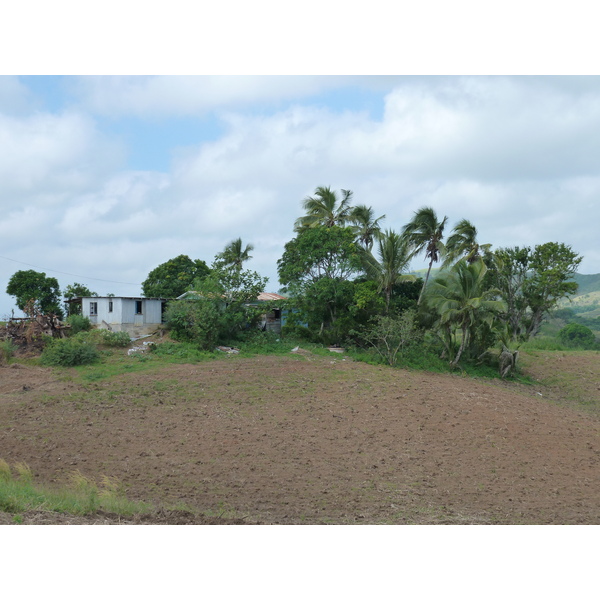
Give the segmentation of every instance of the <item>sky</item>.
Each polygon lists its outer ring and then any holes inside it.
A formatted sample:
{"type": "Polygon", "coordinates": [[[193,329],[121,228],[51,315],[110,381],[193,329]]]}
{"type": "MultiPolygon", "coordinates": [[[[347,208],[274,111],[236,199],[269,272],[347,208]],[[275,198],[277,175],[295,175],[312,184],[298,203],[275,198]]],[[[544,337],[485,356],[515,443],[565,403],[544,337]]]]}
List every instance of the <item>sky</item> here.
{"type": "MultiPolygon", "coordinates": [[[[440,218],[447,215],[449,228],[466,217],[478,228],[480,242],[497,247],[534,245],[552,241],[563,242],[584,257],[579,272],[600,273],[597,223],[600,219],[600,76],[71,76],[0,76],[0,207],[0,317],[15,309],[14,299],[3,292],[15,271],[32,269],[57,278],[62,289],[77,281],[100,295],[141,295],[141,284],[154,267],[182,253],[210,264],[227,243],[238,237],[255,248],[246,266],[269,278],[268,291],[278,292],[277,264],[286,243],[294,237],[293,222],[303,214],[301,202],[319,186],[353,190],[355,203],[372,206],[377,216],[384,215],[383,227],[399,231],[420,207],[432,206],[440,218]]],[[[414,259],[413,269],[425,268],[424,259],[414,259]]]]}

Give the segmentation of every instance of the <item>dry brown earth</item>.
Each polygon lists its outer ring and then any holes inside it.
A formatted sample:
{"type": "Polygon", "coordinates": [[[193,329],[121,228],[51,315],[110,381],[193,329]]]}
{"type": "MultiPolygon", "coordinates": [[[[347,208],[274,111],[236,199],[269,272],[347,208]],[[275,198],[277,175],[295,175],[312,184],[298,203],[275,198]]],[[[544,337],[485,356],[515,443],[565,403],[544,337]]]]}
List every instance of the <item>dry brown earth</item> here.
{"type": "MultiPolygon", "coordinates": [[[[0,367],[0,457],[10,463],[27,462],[39,482],[61,484],[74,469],[93,479],[108,475],[121,481],[130,497],[182,510],[162,509],[152,520],[158,523],[367,524],[600,524],[600,418],[580,406],[600,401],[600,356],[596,353],[565,354],[549,353],[526,357],[525,366],[540,385],[479,381],[462,377],[370,366],[335,355],[325,357],[306,354],[288,356],[239,358],[188,365],[173,365],[143,373],[130,373],[83,384],[66,371],[16,365],[0,367]],[[184,508],[184,504],[208,516],[197,517],[184,508]]],[[[148,523],[147,519],[120,520],[113,515],[73,518],[43,512],[23,516],[27,523],[148,523]]],[[[12,515],[0,515],[0,523],[12,523],[12,515]]]]}

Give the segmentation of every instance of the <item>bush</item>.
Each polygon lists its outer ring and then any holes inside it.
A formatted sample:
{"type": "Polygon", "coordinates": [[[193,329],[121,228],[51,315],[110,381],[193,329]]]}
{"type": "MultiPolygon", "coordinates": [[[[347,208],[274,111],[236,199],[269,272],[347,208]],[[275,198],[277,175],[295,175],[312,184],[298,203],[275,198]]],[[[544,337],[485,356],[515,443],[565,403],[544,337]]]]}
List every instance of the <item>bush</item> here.
{"type": "Polygon", "coordinates": [[[0,364],[8,363],[10,359],[14,354],[17,348],[13,341],[8,339],[0,342],[0,364]]]}
{"type": "Polygon", "coordinates": [[[100,355],[95,345],[89,343],[75,338],[68,338],[51,340],[44,350],[41,356],[41,364],[49,366],[62,366],[66,367],[89,364],[93,363],[99,359],[100,355]]]}
{"type": "Polygon", "coordinates": [[[210,352],[200,350],[196,345],[189,343],[184,343],[162,342],[164,343],[150,345],[150,352],[157,356],[174,359],[175,361],[192,362],[199,362],[215,358],[214,354],[210,352]]]}
{"type": "Polygon", "coordinates": [[[106,330],[102,330],[102,340],[100,343],[106,346],[115,347],[126,347],[131,344],[131,339],[128,333],[123,331],[119,332],[114,332],[106,330]]]}
{"type": "Polygon", "coordinates": [[[131,342],[131,338],[127,332],[113,332],[106,329],[93,329],[89,332],[85,331],[81,332],[73,338],[81,342],[85,342],[97,345],[101,345],[111,347],[127,347],[131,342]]]}
{"type": "Polygon", "coordinates": [[[408,350],[421,342],[423,335],[416,323],[416,315],[414,310],[407,310],[398,317],[388,316],[377,316],[372,319],[370,327],[366,328],[359,332],[354,332],[359,335],[362,342],[371,347],[378,353],[385,362],[391,366],[395,366],[398,360],[398,355],[403,356],[408,350]]]}
{"type": "Polygon", "coordinates": [[[89,318],[81,315],[76,314],[72,314],[67,318],[66,323],[71,326],[71,334],[76,334],[83,331],[88,331],[92,328],[92,324],[89,318]]]}
{"type": "Polygon", "coordinates": [[[562,342],[572,347],[576,347],[586,349],[594,349],[597,345],[594,333],[589,328],[577,323],[570,323],[558,332],[558,337],[562,342]]]}

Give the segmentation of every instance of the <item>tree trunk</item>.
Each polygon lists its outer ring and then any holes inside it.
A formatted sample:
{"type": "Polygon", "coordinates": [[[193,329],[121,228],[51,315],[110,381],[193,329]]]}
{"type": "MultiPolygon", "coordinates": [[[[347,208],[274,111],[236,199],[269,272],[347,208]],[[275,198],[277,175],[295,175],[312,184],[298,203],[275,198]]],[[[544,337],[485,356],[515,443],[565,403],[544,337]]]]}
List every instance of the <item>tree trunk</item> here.
{"type": "Polygon", "coordinates": [[[423,294],[427,284],[430,275],[431,267],[432,269],[433,260],[430,261],[424,284],[423,285],[418,299],[417,306],[419,306],[421,302],[423,294]]]}
{"type": "Polygon", "coordinates": [[[460,347],[454,360],[450,363],[452,367],[456,367],[464,350],[466,346],[468,334],[468,327],[465,325],[463,325],[462,330],[462,338],[460,347]]]}

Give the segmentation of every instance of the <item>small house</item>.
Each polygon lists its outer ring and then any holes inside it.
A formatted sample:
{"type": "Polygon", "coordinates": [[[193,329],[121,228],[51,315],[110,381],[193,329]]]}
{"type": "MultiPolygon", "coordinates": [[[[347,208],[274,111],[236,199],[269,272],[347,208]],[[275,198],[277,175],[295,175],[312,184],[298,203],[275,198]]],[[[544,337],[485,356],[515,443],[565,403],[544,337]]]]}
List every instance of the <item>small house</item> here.
{"type": "Polygon", "coordinates": [[[99,328],[103,328],[113,331],[125,331],[132,337],[138,337],[152,333],[162,324],[166,300],[161,298],[125,297],[109,296],[105,297],[83,297],[73,299],[69,302],[80,302],[82,307],[82,315],[89,318],[92,324],[99,328]]]}

